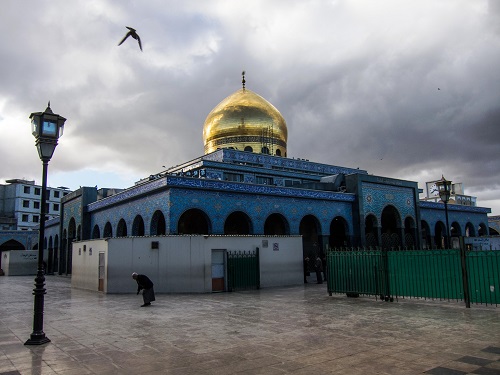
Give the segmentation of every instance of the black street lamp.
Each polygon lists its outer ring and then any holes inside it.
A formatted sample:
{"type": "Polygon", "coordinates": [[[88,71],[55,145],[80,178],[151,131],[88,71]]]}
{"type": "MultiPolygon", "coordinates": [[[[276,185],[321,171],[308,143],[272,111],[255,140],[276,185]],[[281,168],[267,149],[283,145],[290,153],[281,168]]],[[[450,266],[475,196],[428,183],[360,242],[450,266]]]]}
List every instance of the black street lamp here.
{"type": "Polygon", "coordinates": [[[39,156],[43,164],[42,184],[40,218],[38,249],[38,268],[37,275],[35,279],[35,289],[33,289],[34,301],[34,308],[33,331],[29,339],[25,343],[25,345],[40,345],[50,342],[43,331],[44,297],[46,291],[44,287],[45,283],[43,264],[46,207],[47,193],[47,171],[49,162],[57,145],[58,138],[63,135],[64,124],[67,119],[52,112],[49,101],[48,106],[44,112],[31,113],[30,117],[32,126],[32,133],[36,140],[35,144],[38,150],[39,156]]]}
{"type": "Polygon", "coordinates": [[[446,226],[446,237],[445,246],[447,249],[451,248],[450,239],[450,231],[448,215],[448,203],[450,199],[451,193],[451,188],[452,182],[445,179],[442,174],[442,179],[436,183],[439,189],[439,195],[445,206],[446,226]]]}

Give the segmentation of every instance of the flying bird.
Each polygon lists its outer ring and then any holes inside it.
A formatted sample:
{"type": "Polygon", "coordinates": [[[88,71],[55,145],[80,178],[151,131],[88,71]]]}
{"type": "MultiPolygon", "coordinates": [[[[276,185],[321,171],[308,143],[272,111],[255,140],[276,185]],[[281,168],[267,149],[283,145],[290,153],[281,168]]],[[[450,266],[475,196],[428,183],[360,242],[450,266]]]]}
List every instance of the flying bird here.
{"type": "Polygon", "coordinates": [[[135,29],[134,29],[130,27],[126,26],[127,30],[128,28],[129,30],[125,36],[120,42],[118,45],[119,46],[130,36],[134,39],[138,41],[139,46],[142,52],[142,47],[141,40],[135,29]]]}

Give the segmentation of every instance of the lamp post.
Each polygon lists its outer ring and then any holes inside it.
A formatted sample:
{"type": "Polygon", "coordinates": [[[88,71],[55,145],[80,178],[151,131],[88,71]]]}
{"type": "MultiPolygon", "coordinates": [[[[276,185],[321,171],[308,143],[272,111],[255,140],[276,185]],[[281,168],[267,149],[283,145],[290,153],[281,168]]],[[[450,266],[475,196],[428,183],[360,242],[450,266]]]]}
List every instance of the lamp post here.
{"type": "Polygon", "coordinates": [[[442,174],[442,178],[436,183],[439,189],[439,195],[445,206],[446,228],[446,238],[445,245],[446,249],[451,248],[450,239],[450,231],[448,215],[448,203],[450,199],[452,182],[445,179],[442,174]]]}
{"type": "Polygon", "coordinates": [[[44,240],[47,192],[47,171],[49,162],[57,145],[58,138],[63,135],[63,130],[66,119],[52,112],[49,101],[48,106],[44,112],[39,112],[31,113],[30,117],[32,126],[32,133],[36,140],[35,144],[43,165],[41,198],[40,219],[38,247],[38,268],[37,275],[35,279],[35,289],[33,289],[34,301],[34,308],[33,331],[30,337],[25,343],[25,345],[40,345],[50,342],[43,330],[44,298],[46,291],[44,287],[45,283],[43,264],[44,240]]]}

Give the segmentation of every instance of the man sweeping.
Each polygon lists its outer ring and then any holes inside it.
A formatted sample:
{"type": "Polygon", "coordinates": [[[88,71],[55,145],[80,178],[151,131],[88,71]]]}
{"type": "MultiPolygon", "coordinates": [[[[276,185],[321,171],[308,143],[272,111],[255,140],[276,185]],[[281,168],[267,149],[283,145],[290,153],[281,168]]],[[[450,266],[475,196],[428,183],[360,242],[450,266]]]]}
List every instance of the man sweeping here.
{"type": "Polygon", "coordinates": [[[152,301],[155,301],[155,296],[153,287],[154,285],[152,281],[145,275],[139,274],[135,272],[132,274],[132,278],[138,283],[137,296],[143,289],[143,298],[144,304],[140,306],[143,307],[150,306],[152,301]]]}

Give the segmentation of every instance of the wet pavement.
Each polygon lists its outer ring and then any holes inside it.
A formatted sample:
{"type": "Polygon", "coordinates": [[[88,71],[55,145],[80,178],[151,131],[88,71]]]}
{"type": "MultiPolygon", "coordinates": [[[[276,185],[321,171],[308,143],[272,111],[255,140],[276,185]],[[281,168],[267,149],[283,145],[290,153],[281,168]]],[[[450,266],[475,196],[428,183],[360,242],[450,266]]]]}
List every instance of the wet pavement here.
{"type": "MultiPolygon", "coordinates": [[[[229,293],[205,294],[158,294],[153,306],[142,308],[142,297],[134,294],[106,295],[88,291],[71,289],[69,277],[47,276],[45,302],[44,331],[51,342],[40,346],[24,346],[32,331],[34,277],[0,277],[0,375],[29,374],[218,374],[420,374],[500,374],[500,307],[476,305],[467,310],[462,302],[448,301],[402,300],[389,303],[370,297],[348,298],[344,295],[327,296],[326,284],[309,284],[293,287],[229,293]]],[[[124,290],[134,291],[136,287],[132,278],[129,284],[123,286],[124,290]]]]}

